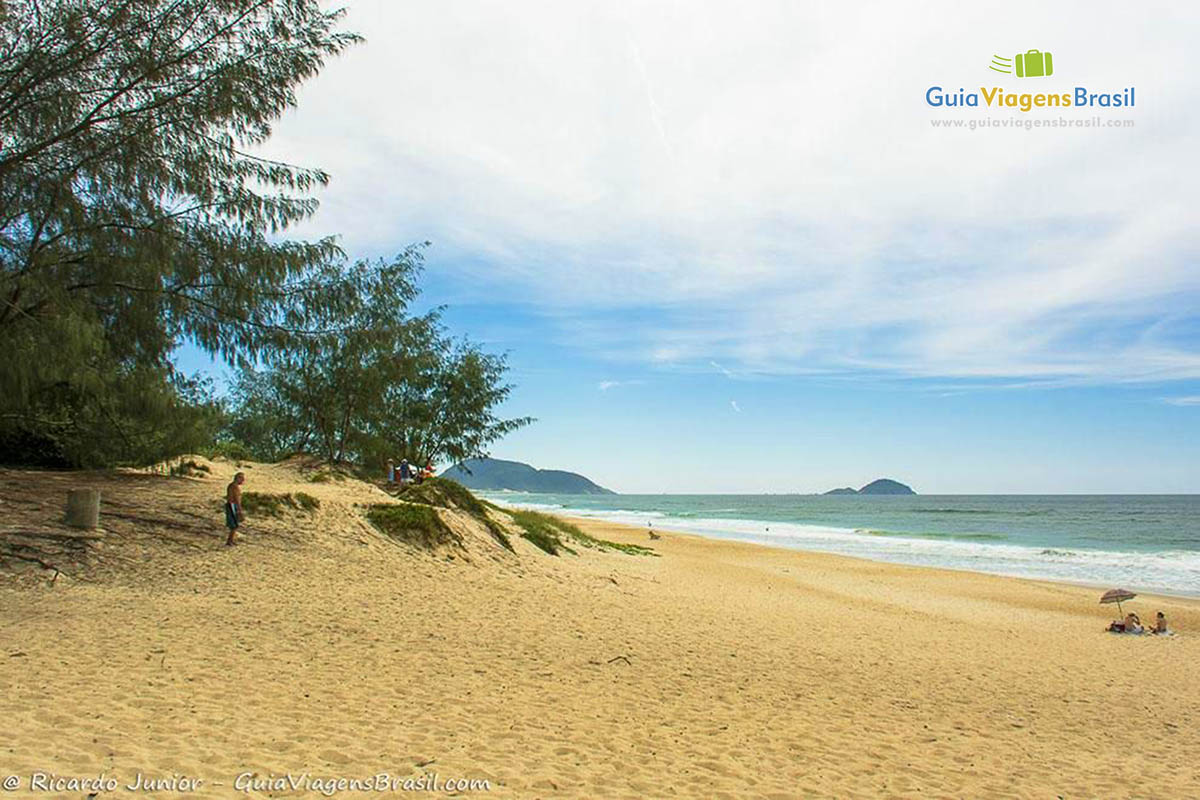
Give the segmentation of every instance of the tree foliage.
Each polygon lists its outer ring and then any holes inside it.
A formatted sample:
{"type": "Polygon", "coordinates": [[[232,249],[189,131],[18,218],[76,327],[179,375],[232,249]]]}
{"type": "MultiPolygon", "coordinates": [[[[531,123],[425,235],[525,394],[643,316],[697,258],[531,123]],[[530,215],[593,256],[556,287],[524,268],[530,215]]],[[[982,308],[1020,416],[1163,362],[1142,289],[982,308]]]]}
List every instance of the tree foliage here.
{"type": "Polygon", "coordinates": [[[196,452],[209,446],[224,423],[223,410],[206,382],[190,379],[168,370],[141,366],[121,366],[110,372],[95,372],[94,381],[45,384],[26,404],[36,416],[23,416],[19,424],[0,425],[0,462],[58,468],[75,467],[100,467],[116,464],[150,464],[181,453],[196,452]]]}
{"type": "Polygon", "coordinates": [[[342,12],[324,10],[319,0],[0,0],[0,442],[11,461],[79,465],[150,462],[200,447],[211,438],[222,412],[205,387],[176,374],[169,356],[185,340],[241,368],[235,390],[235,415],[225,428],[223,444],[272,459],[296,450],[315,450],[333,461],[376,459],[388,454],[457,460],[480,453],[492,441],[529,420],[503,420],[494,413],[508,395],[505,360],[447,336],[437,311],[411,317],[421,250],[410,248],[390,263],[347,263],[333,236],[309,243],[287,239],[286,230],[316,211],[313,192],[329,180],[325,172],[272,160],[259,154],[280,114],[295,104],[297,87],[358,38],[336,29],[342,12]]]}
{"type": "Polygon", "coordinates": [[[341,13],[322,10],[317,0],[10,0],[0,4],[0,439],[56,442],[64,458],[77,464],[146,456],[143,447],[100,453],[126,414],[163,428],[186,407],[199,420],[208,404],[173,373],[168,356],[183,339],[232,361],[251,359],[315,324],[351,301],[358,287],[341,275],[341,253],[332,237],[309,243],[283,239],[277,235],[315,210],[311,192],[329,179],[323,172],[273,161],[251,153],[270,136],[272,121],[295,102],[295,88],[357,37],[334,29],[341,13]]]}
{"type": "Polygon", "coordinates": [[[487,353],[471,342],[449,338],[437,309],[418,315],[410,314],[410,305],[418,296],[416,281],[422,266],[422,247],[411,247],[389,262],[358,262],[347,273],[360,290],[339,324],[319,333],[293,337],[286,345],[271,352],[266,369],[242,369],[236,382],[230,434],[261,458],[273,460],[292,452],[315,452],[332,462],[354,461],[375,466],[390,457],[424,464],[428,460],[456,461],[483,454],[489,444],[532,421],[528,418],[503,419],[496,413],[513,388],[503,381],[508,368],[504,356],[487,353]]]}

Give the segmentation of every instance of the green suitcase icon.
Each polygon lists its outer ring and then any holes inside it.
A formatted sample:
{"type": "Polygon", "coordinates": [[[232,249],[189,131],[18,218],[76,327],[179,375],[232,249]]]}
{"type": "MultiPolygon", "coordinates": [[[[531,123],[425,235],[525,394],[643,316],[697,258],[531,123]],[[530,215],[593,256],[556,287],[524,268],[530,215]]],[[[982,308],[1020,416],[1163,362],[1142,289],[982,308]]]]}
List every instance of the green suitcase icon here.
{"type": "Polygon", "coordinates": [[[1042,52],[1032,49],[1023,54],[1017,54],[1015,58],[1016,73],[1017,77],[1034,77],[1049,76],[1053,74],[1052,54],[1048,52],[1042,52]]]}

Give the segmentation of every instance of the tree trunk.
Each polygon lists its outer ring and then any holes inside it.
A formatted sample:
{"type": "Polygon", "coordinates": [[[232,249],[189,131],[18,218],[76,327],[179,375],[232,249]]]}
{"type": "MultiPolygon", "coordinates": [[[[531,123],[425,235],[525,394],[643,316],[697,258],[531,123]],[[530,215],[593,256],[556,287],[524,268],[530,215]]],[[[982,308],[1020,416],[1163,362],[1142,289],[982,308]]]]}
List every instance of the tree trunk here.
{"type": "Polygon", "coordinates": [[[86,529],[93,529],[99,526],[99,510],[101,494],[99,489],[77,489],[68,491],[65,522],[68,526],[86,529]]]}

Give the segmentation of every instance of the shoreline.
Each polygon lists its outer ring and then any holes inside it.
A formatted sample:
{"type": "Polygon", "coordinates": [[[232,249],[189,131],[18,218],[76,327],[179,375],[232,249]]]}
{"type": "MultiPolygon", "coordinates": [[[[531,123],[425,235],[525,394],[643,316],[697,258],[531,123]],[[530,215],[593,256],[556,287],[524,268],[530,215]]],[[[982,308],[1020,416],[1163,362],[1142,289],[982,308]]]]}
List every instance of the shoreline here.
{"type": "MultiPolygon", "coordinates": [[[[1200,602],[1200,586],[1193,590],[1144,583],[1122,578],[1110,581],[1054,575],[1024,574],[999,568],[992,570],[949,564],[925,563],[919,560],[907,560],[900,556],[893,558],[847,552],[837,549],[789,544],[786,540],[762,541],[765,537],[739,533],[717,534],[688,528],[688,519],[655,512],[571,508],[557,504],[517,503],[494,497],[494,493],[487,493],[488,498],[508,507],[525,508],[578,521],[595,521],[621,526],[644,533],[650,529],[619,518],[631,514],[653,515],[654,531],[699,537],[710,540],[735,542],[794,552],[815,553],[869,561],[875,563],[924,568],[977,575],[984,575],[1086,587],[1104,590],[1119,586],[1140,594],[1193,599],[1200,602]],[[581,517],[577,512],[588,512],[581,517]]],[[[1018,548],[1032,553],[1041,549],[1056,549],[1052,546],[1015,543],[992,544],[948,537],[926,537],[906,532],[890,532],[883,536],[875,537],[859,528],[847,528],[808,523],[784,522],[743,518],[696,518],[696,521],[716,526],[722,523],[791,526],[823,532],[828,531],[847,538],[862,536],[866,542],[876,538],[891,542],[914,542],[930,546],[949,544],[967,547],[999,547],[1018,548]]],[[[1080,547],[1076,545],[1071,553],[1082,556],[1125,552],[1080,547]]],[[[1128,551],[1130,557],[1151,556],[1156,551],[1128,551]]]]}
{"type": "MultiPolygon", "coordinates": [[[[717,542],[774,552],[797,554],[864,564],[953,575],[977,576],[1049,587],[1096,590],[1101,593],[1114,587],[1109,584],[1025,576],[960,568],[905,563],[825,551],[789,547],[730,537],[707,536],[700,533],[663,528],[655,532],[666,531],[669,535],[707,542],[717,542]]],[[[581,527],[586,531],[595,526],[602,526],[606,537],[618,531],[630,538],[626,543],[653,546],[660,542],[648,541],[647,529],[597,517],[579,517],[564,513],[542,512],[557,516],[581,527]]],[[[1131,585],[1121,587],[1135,592],[1138,598],[1158,598],[1187,604],[1200,610],[1200,593],[1170,592],[1155,588],[1144,590],[1131,585]]]]}

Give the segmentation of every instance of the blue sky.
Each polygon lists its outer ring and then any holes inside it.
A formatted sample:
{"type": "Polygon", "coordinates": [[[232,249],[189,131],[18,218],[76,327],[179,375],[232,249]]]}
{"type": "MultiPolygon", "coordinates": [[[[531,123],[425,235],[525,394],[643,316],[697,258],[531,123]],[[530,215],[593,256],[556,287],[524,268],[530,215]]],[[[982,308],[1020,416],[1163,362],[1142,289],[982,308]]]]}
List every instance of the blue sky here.
{"type": "MultiPolygon", "coordinates": [[[[325,168],[334,176],[317,215],[293,235],[339,233],[352,256],[387,255],[414,241],[431,240],[424,299],[450,305],[451,328],[510,355],[516,385],[508,411],[540,421],[494,446],[493,455],[579,471],[621,492],[807,492],[894,476],[925,492],[1194,492],[1200,490],[1200,281],[1194,143],[1200,95],[1186,9],[1131,10],[1127,4],[933,4],[915,20],[898,3],[854,7],[790,2],[490,5],[452,2],[422,7],[373,1],[351,2],[348,25],[368,38],[306,86],[266,149],[270,155],[325,168]],[[931,109],[923,100],[930,85],[1046,92],[1138,90],[1135,108],[1015,111],[931,109]],[[934,129],[933,119],[1090,119],[1134,122],[1132,128],[934,129]],[[991,54],[1053,50],[1055,75],[1026,81],[987,72],[991,54]]],[[[204,357],[185,349],[180,363],[199,370],[204,357]]]]}

